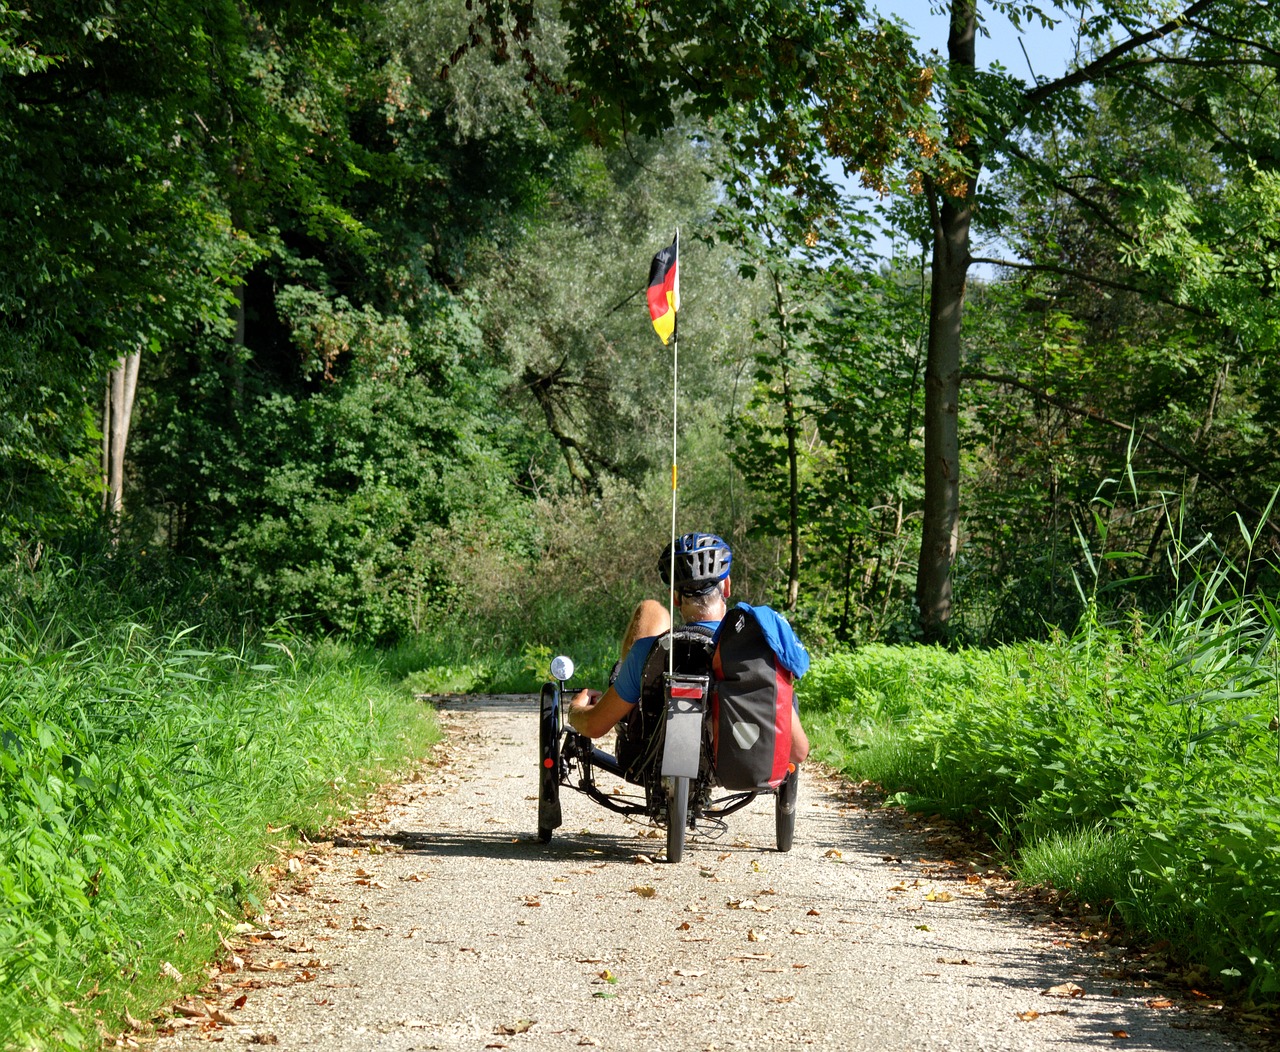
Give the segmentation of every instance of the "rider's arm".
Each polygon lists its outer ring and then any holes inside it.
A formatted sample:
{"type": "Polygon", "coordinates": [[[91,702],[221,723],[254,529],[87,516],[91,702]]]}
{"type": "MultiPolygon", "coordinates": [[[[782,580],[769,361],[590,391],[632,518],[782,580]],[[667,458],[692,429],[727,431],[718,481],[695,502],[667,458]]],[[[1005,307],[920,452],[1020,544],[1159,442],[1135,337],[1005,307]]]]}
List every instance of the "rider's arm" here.
{"type": "Polygon", "coordinates": [[[602,696],[593,691],[582,690],[571,699],[567,716],[569,724],[580,734],[590,738],[602,737],[632,710],[633,706],[620,697],[615,688],[611,686],[602,696]]]}

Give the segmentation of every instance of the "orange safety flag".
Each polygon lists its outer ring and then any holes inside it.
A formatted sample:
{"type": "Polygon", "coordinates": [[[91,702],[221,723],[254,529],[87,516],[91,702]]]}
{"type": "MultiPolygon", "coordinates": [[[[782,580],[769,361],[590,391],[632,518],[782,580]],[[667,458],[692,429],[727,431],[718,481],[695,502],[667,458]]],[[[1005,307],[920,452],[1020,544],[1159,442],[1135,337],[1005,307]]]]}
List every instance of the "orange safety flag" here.
{"type": "Polygon", "coordinates": [[[647,293],[648,306],[654,328],[665,346],[676,329],[676,318],[679,308],[678,233],[671,245],[659,251],[653,258],[650,271],[647,293]]]}

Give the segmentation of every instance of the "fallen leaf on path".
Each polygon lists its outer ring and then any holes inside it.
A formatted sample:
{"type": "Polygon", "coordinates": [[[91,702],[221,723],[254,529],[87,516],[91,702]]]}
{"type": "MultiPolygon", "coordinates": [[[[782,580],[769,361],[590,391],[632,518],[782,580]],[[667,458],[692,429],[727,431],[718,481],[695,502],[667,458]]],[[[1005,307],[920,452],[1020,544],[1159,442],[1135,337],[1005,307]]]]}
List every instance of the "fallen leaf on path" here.
{"type": "Polygon", "coordinates": [[[953,900],[953,896],[949,892],[932,889],[924,896],[925,901],[934,902],[949,902],[953,900]]]}
{"type": "Polygon", "coordinates": [[[1016,1013],[1016,1017],[1020,1020],[1025,1021],[1032,1021],[1040,1017],[1040,1013],[1033,1010],[1016,1013]]]}
{"type": "Polygon", "coordinates": [[[233,1008],[238,1009],[243,1007],[247,1002],[247,994],[242,994],[234,1000],[232,1004],[233,1008]]]}
{"type": "Polygon", "coordinates": [[[1080,986],[1072,982],[1066,982],[1052,987],[1042,992],[1042,996],[1060,997],[1069,998],[1084,998],[1086,991],[1080,986]]]}
{"type": "Polygon", "coordinates": [[[971,965],[972,962],[965,958],[961,958],[955,959],[939,957],[937,959],[937,963],[950,965],[971,965]]]}
{"type": "Polygon", "coordinates": [[[812,908],[807,911],[806,916],[821,916],[820,912],[816,908],[812,908]]]}
{"type": "Polygon", "coordinates": [[[747,940],[750,942],[757,942],[761,941],[761,935],[754,929],[749,929],[747,933],[747,940]]]}
{"type": "Polygon", "coordinates": [[[634,864],[651,865],[655,865],[654,860],[649,856],[641,853],[633,856],[631,860],[634,864]]]}
{"type": "Polygon", "coordinates": [[[174,1009],[178,1014],[188,1018],[202,1018],[208,1015],[206,1007],[203,1003],[193,1003],[179,1002],[174,1005],[174,1009]]]}
{"type": "Polygon", "coordinates": [[[754,899],[749,898],[740,900],[731,900],[726,903],[727,907],[733,909],[748,910],[760,912],[769,912],[774,907],[764,904],[757,903],[754,899]]]}
{"type": "Polygon", "coordinates": [[[133,1016],[126,1007],[123,1013],[123,1018],[132,1030],[141,1030],[144,1024],[133,1016]]]}
{"type": "Polygon", "coordinates": [[[653,898],[656,894],[656,887],[645,885],[640,886],[635,886],[630,890],[642,898],[653,898]]]}
{"type": "Polygon", "coordinates": [[[166,961],[160,965],[160,973],[165,976],[171,979],[176,983],[181,983],[183,980],[183,974],[174,966],[170,962],[166,961]]]}
{"type": "Polygon", "coordinates": [[[1154,1009],[1164,1009],[1174,1007],[1175,1002],[1168,998],[1155,998],[1145,1001],[1147,1007],[1154,1009]]]}
{"type": "Polygon", "coordinates": [[[505,1036],[526,1033],[534,1025],[536,1021],[526,1019],[522,1019],[513,1024],[500,1024],[495,1028],[494,1033],[505,1036]]]}
{"type": "Polygon", "coordinates": [[[842,853],[840,850],[833,848],[825,852],[823,857],[838,860],[843,858],[842,853]]]}
{"type": "Polygon", "coordinates": [[[1130,1037],[1129,1033],[1124,1030],[1113,1030],[1111,1033],[1113,1037],[1121,1039],[1126,1039],[1130,1037]]]}
{"type": "Polygon", "coordinates": [[[616,984],[618,981],[617,976],[606,968],[603,972],[598,973],[598,977],[605,982],[612,984],[616,984]]]}
{"type": "Polygon", "coordinates": [[[788,1003],[795,1000],[795,995],[788,995],[786,996],[779,996],[766,999],[771,1003],[788,1003]]]}

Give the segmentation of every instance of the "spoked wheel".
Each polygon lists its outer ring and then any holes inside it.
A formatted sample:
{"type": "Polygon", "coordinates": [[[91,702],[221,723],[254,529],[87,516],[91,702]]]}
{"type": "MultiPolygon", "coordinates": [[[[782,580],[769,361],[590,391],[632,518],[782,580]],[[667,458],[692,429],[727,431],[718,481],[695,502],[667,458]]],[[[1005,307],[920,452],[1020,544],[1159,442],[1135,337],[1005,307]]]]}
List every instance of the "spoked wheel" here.
{"type": "Polygon", "coordinates": [[[796,811],[798,792],[798,769],[792,769],[777,788],[775,799],[776,843],[778,852],[788,852],[793,845],[796,817],[796,811]]]}
{"type": "Polygon", "coordinates": [[[670,863],[680,862],[684,852],[688,805],[690,778],[677,776],[663,778],[663,785],[667,795],[667,827],[666,860],[670,863]]]}
{"type": "Polygon", "coordinates": [[[538,807],[538,837],[544,843],[549,842],[555,829],[563,823],[559,798],[560,778],[560,755],[561,735],[558,686],[548,683],[543,686],[540,699],[539,737],[540,747],[540,761],[538,807]]]}

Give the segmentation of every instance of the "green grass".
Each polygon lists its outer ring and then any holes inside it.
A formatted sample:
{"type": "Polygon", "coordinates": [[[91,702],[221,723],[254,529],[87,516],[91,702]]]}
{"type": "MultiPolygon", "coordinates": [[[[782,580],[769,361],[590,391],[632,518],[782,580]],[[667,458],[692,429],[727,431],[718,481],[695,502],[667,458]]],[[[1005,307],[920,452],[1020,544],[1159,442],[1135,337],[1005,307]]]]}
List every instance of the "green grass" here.
{"type": "Polygon", "coordinates": [[[260,911],[255,865],[273,855],[267,846],[305,831],[316,833],[349,803],[426,751],[439,734],[433,716],[369,658],[332,642],[316,646],[286,637],[216,641],[204,630],[164,623],[163,611],[152,607],[139,619],[96,604],[94,591],[70,588],[15,601],[0,634],[0,1048],[95,1048],[102,1035],[121,1032],[125,1010],[142,1020],[201,979],[200,965],[216,955],[219,931],[260,911]],[[161,975],[166,961],[188,977],[183,985],[161,975]]]}
{"type": "Polygon", "coordinates": [[[1259,1000],[1280,1000],[1280,813],[1280,756],[1272,722],[1280,692],[1277,610],[1264,598],[1237,595],[1228,586],[1232,576],[1207,574],[1189,583],[1177,608],[1158,623],[1108,628],[1089,618],[1073,639],[954,653],[921,647],[868,647],[854,654],[827,655],[800,686],[817,753],[856,778],[874,779],[908,805],[991,823],[1017,853],[1015,864],[1024,880],[1053,882],[1095,905],[1111,904],[1132,928],[1172,941],[1186,955],[1259,1000]]]}
{"type": "Polygon", "coordinates": [[[549,676],[549,662],[557,654],[567,654],[575,661],[574,685],[605,688],[616,655],[626,616],[602,617],[583,610],[581,617],[556,618],[551,624],[527,623],[522,620],[503,625],[457,619],[441,623],[420,638],[393,649],[382,656],[383,666],[412,692],[422,694],[472,691],[498,693],[536,693],[549,676]]]}

